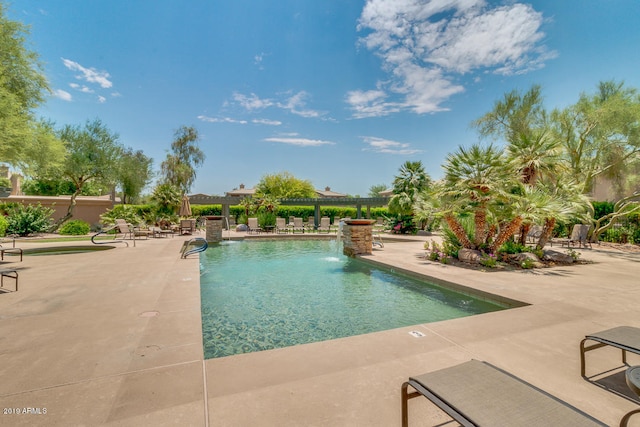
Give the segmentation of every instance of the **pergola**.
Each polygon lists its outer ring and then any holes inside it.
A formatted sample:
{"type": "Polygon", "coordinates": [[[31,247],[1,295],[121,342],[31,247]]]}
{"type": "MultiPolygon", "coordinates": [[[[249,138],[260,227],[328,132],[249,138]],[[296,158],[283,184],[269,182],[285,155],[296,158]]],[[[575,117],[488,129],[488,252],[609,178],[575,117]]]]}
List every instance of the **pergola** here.
{"type": "MultiPolygon", "coordinates": [[[[316,228],[319,224],[320,212],[320,206],[355,206],[357,211],[357,219],[362,218],[362,207],[366,207],[366,218],[370,218],[370,207],[383,206],[388,204],[388,198],[384,197],[376,197],[374,198],[308,198],[280,199],[278,200],[281,205],[298,206],[314,206],[314,220],[316,228]]],[[[222,216],[229,218],[229,207],[239,205],[242,197],[216,196],[211,196],[199,194],[190,196],[189,199],[191,204],[218,204],[222,205],[222,216]]]]}

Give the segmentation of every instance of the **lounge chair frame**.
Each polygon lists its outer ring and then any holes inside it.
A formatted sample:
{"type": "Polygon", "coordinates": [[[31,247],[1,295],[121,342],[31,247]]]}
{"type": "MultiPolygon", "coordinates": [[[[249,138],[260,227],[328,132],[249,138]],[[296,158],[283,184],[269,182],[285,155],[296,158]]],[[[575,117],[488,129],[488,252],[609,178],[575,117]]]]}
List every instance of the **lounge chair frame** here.
{"type": "Polygon", "coordinates": [[[583,378],[587,379],[586,372],[586,360],[585,353],[589,351],[608,346],[620,349],[622,354],[622,362],[624,366],[628,366],[627,361],[627,352],[629,352],[640,355],[640,328],[628,326],[621,326],[588,335],[587,334],[580,344],[581,374],[583,378]],[[594,341],[595,344],[586,345],[588,341],[594,341]]]}
{"type": "Polygon", "coordinates": [[[546,426],[550,425],[575,426],[605,426],[605,424],[563,401],[515,376],[486,362],[472,360],[452,367],[410,378],[401,388],[402,406],[402,427],[408,427],[408,400],[423,395],[457,422],[466,427],[485,425],[490,426],[546,426]],[[408,393],[408,385],[417,391],[408,393]]]}
{"type": "Polygon", "coordinates": [[[4,288],[4,278],[6,277],[14,279],[15,283],[15,290],[17,293],[18,289],[18,274],[17,270],[13,269],[3,269],[5,270],[0,270],[0,288],[4,288]]]}

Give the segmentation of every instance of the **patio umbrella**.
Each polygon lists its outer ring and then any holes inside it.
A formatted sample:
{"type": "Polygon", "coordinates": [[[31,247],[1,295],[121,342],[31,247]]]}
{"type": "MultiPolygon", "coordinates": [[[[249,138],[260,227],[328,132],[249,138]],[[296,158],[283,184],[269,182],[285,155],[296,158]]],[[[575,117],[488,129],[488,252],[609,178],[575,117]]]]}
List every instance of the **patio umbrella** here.
{"type": "Polygon", "coordinates": [[[188,217],[192,216],[192,211],[190,205],[189,198],[186,194],[182,196],[182,201],[180,209],[179,214],[182,217],[188,217]]]}

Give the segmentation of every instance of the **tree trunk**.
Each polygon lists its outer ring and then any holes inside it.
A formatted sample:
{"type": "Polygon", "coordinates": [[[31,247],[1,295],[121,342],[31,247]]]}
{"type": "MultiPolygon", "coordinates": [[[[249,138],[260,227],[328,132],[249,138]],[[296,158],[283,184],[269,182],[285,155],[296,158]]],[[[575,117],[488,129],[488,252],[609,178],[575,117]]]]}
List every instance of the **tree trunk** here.
{"type": "Polygon", "coordinates": [[[514,235],[520,226],[523,220],[519,215],[513,219],[505,226],[503,227],[491,246],[490,247],[490,252],[495,254],[500,247],[510,238],[514,235]]]}
{"type": "Polygon", "coordinates": [[[528,223],[523,223],[520,227],[520,232],[519,239],[518,243],[524,246],[526,243],[527,236],[530,230],[532,225],[531,223],[527,222],[528,223]]]}
{"type": "Polygon", "coordinates": [[[464,229],[457,220],[451,213],[447,213],[444,217],[445,221],[460,243],[464,248],[470,249],[474,249],[476,248],[472,242],[469,239],[464,229]]]}
{"type": "Polygon", "coordinates": [[[476,247],[480,247],[485,243],[487,235],[487,224],[486,220],[487,214],[485,208],[479,208],[475,211],[474,218],[475,227],[474,242],[476,247]]]}
{"type": "Polygon", "coordinates": [[[536,246],[537,249],[543,249],[546,244],[550,239],[554,228],[556,223],[556,219],[554,217],[550,217],[545,219],[545,223],[540,237],[536,246]]]}
{"type": "Polygon", "coordinates": [[[78,189],[71,195],[69,207],[66,215],[54,222],[50,228],[48,232],[53,232],[57,230],[62,224],[68,220],[73,217],[73,214],[77,201],[76,202],[77,196],[81,193],[81,189],[82,188],[78,189]]]}

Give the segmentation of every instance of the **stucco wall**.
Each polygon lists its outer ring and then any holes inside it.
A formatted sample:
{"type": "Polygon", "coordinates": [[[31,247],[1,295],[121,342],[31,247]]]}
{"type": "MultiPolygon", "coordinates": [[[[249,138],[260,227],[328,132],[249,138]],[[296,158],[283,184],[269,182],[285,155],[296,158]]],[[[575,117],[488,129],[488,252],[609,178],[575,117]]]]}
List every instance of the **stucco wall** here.
{"type": "MultiPolygon", "coordinates": [[[[80,219],[87,222],[92,225],[100,223],[100,215],[112,208],[114,204],[109,196],[95,197],[79,196],[76,200],[76,205],[72,219],[80,219]]],[[[26,205],[30,204],[35,205],[39,203],[43,206],[54,209],[53,219],[56,220],[66,215],[70,202],[70,196],[59,196],[55,197],[41,196],[23,196],[12,195],[5,198],[1,198],[0,200],[4,202],[17,202],[26,205]]]]}

